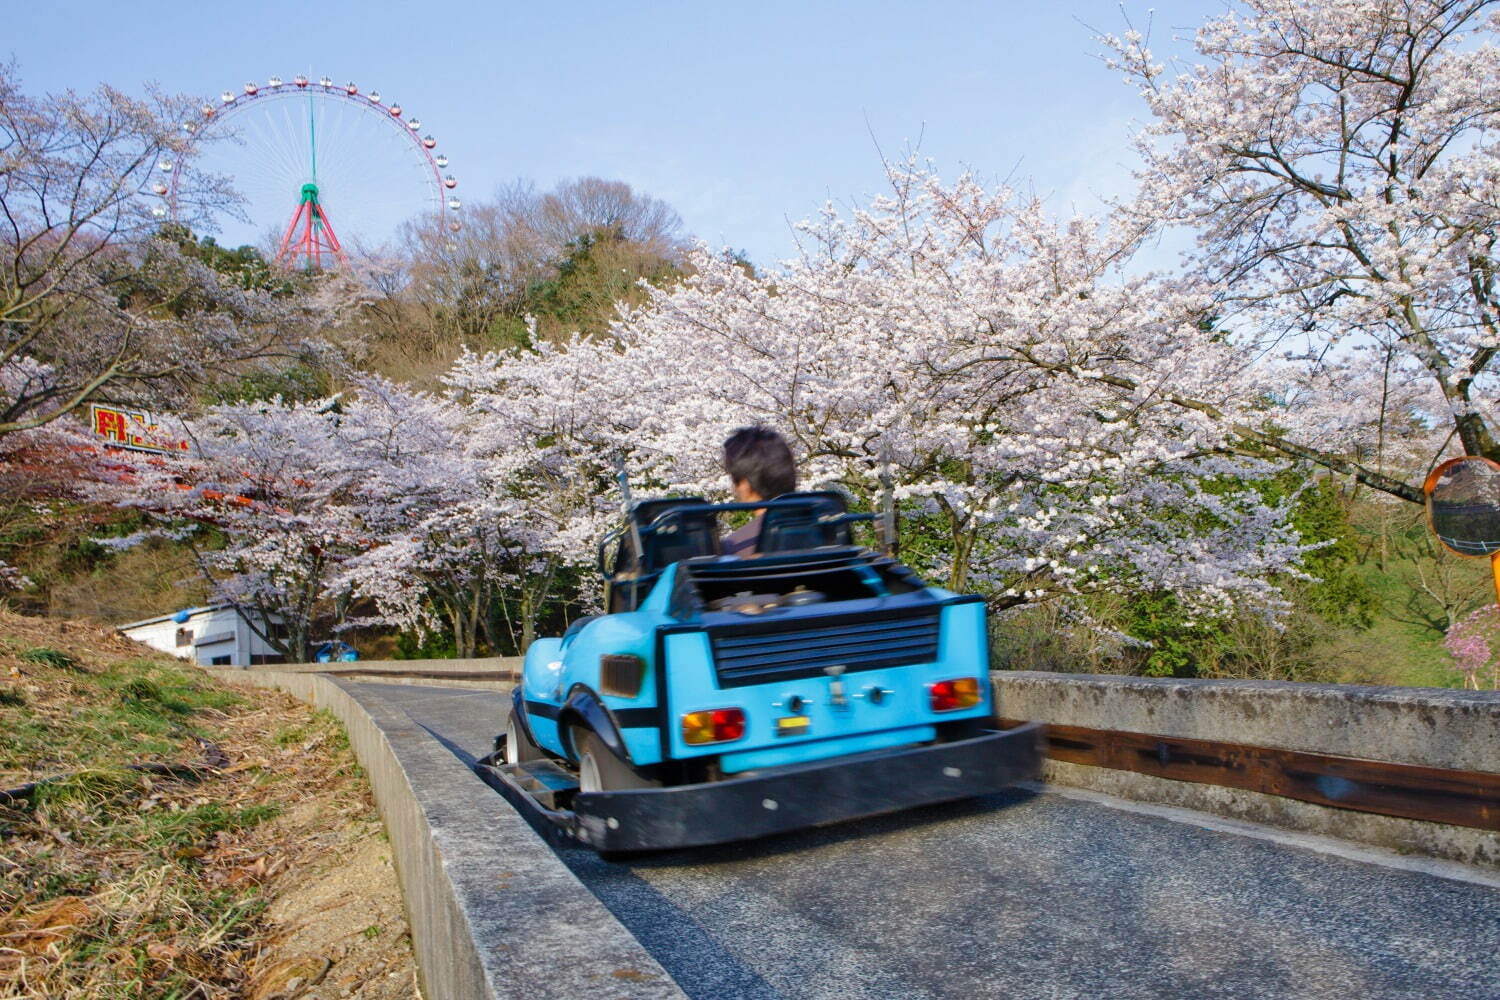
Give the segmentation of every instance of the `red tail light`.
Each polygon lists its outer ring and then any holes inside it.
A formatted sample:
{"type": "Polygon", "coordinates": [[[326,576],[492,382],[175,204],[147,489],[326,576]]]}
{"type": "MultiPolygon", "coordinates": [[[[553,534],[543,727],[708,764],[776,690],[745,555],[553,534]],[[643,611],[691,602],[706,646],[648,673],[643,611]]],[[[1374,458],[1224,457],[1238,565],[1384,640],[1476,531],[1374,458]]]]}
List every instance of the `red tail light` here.
{"type": "Polygon", "coordinates": [[[693,745],[734,741],[742,738],[745,734],[746,723],[744,711],[736,707],[687,713],[682,716],[681,721],[684,742],[693,745]]]}
{"type": "Polygon", "coordinates": [[[936,712],[944,712],[974,707],[980,703],[980,679],[970,677],[937,682],[929,686],[931,709],[936,712]]]}
{"type": "Polygon", "coordinates": [[[713,712],[713,726],[716,741],[728,741],[737,740],[743,737],[745,732],[745,715],[741,709],[720,709],[713,712]]]}

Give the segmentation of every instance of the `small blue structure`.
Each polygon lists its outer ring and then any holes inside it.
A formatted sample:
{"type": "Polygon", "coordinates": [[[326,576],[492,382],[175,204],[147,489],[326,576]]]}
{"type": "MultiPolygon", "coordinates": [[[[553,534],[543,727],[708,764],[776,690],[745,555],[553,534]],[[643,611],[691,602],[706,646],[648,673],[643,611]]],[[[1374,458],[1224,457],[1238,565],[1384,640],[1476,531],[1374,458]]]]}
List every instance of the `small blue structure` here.
{"type": "Polygon", "coordinates": [[[330,640],[319,645],[314,652],[314,661],[320,663],[339,662],[356,662],[359,658],[359,654],[354,647],[340,640],[330,640]]]}

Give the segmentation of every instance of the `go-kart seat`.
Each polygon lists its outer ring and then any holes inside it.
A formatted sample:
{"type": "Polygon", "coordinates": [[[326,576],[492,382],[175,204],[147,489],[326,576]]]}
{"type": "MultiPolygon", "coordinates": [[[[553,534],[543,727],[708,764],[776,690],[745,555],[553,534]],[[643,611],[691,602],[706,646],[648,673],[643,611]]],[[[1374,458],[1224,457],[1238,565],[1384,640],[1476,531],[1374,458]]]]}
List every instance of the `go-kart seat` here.
{"type": "Polygon", "coordinates": [[[655,584],[662,570],[673,563],[690,558],[718,555],[720,551],[717,518],[714,512],[682,513],[653,528],[653,523],[664,513],[678,507],[705,504],[703,497],[675,497],[640,502],[634,507],[633,516],[639,530],[645,558],[636,559],[630,532],[621,532],[611,571],[608,575],[607,606],[610,613],[633,610],[655,584]]]}
{"type": "Polygon", "coordinates": [[[641,572],[656,573],[675,562],[690,558],[719,555],[720,551],[717,516],[714,512],[682,513],[648,531],[661,515],[675,508],[705,504],[703,497],[674,497],[640,502],[634,510],[635,521],[642,530],[642,546],[646,550],[641,572]]]}
{"type": "Polygon", "coordinates": [[[847,514],[847,502],[843,495],[832,491],[784,494],[776,499],[776,503],[765,509],[756,549],[761,554],[801,550],[830,546],[846,546],[852,544],[849,523],[834,520],[847,514]]]}

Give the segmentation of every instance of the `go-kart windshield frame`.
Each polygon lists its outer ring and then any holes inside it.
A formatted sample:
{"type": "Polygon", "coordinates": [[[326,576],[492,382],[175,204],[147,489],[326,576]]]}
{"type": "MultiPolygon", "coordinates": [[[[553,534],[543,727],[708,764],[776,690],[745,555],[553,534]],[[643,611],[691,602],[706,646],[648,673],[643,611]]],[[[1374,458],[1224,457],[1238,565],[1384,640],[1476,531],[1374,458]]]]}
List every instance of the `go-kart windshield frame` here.
{"type": "MultiPolygon", "coordinates": [[[[762,511],[769,508],[791,509],[814,507],[822,497],[844,499],[837,494],[817,493],[782,497],[770,500],[711,503],[686,503],[666,509],[646,524],[637,526],[640,536],[668,534],[676,530],[675,521],[689,515],[751,511],[762,511]]],[[[618,575],[609,569],[606,554],[609,546],[631,531],[629,523],[609,531],[600,542],[597,551],[597,569],[606,579],[613,580],[618,575]]],[[[817,524],[833,526],[876,521],[880,516],[873,512],[851,512],[846,509],[840,513],[817,517],[817,524]]]]}

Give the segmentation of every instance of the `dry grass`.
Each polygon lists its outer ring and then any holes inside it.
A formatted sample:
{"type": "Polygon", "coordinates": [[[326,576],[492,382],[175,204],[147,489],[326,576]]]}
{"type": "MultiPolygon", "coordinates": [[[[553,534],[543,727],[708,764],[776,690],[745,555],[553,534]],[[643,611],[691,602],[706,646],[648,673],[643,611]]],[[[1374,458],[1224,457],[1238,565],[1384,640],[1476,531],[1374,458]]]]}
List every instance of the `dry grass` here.
{"type": "Polygon", "coordinates": [[[82,574],[48,573],[46,615],[55,618],[84,618],[99,622],[128,622],[154,617],[164,609],[187,608],[209,603],[209,591],[187,547],[154,541],[115,554],[104,567],[82,574]]]}
{"type": "Polygon", "coordinates": [[[337,722],[275,692],[234,693],[182,662],[151,653],[107,630],[75,623],[23,618],[0,610],[0,786],[9,788],[43,775],[67,775],[41,787],[31,799],[0,807],[0,996],[189,998],[326,996],[411,997],[410,952],[394,879],[368,790],[337,722]],[[373,851],[387,859],[349,888],[386,914],[374,932],[353,935],[344,927],[319,935],[316,921],[292,931],[274,912],[282,899],[296,898],[332,877],[348,878],[344,859],[373,851]],[[181,779],[129,771],[124,764],[141,761],[192,762],[203,758],[203,740],[220,748],[228,765],[181,779]]]}

